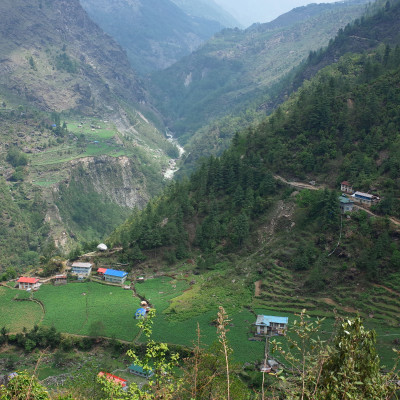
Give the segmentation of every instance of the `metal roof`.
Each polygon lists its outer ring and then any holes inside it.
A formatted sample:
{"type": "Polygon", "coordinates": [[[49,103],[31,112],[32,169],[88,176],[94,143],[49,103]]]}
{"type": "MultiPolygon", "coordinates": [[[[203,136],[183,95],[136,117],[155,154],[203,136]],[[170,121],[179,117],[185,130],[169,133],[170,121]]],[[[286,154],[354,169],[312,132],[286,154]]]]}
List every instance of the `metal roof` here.
{"type": "Polygon", "coordinates": [[[83,262],[74,262],[72,265],[72,267],[84,268],[88,268],[88,269],[92,267],[92,264],[91,263],[83,262]]]}
{"type": "Polygon", "coordinates": [[[107,270],[106,268],[98,268],[97,272],[100,273],[104,274],[107,270]]]}
{"type": "Polygon", "coordinates": [[[254,325],[265,326],[270,326],[271,323],[288,324],[288,317],[269,316],[263,315],[258,315],[257,317],[256,324],[254,325]]]}
{"type": "Polygon", "coordinates": [[[340,203],[345,204],[349,204],[349,203],[353,204],[354,202],[354,201],[345,196],[339,196],[339,199],[340,203]]]}
{"type": "Polygon", "coordinates": [[[357,191],[351,196],[356,197],[363,197],[369,199],[371,199],[375,197],[375,196],[370,194],[357,191]]]}
{"type": "Polygon", "coordinates": [[[140,373],[145,374],[151,374],[151,371],[146,371],[140,366],[136,364],[132,364],[129,366],[129,370],[140,373]]]}
{"type": "Polygon", "coordinates": [[[33,284],[39,282],[39,279],[35,278],[27,277],[20,277],[17,282],[20,283],[29,283],[33,284]]]}
{"type": "Polygon", "coordinates": [[[124,271],[115,270],[111,269],[107,269],[104,275],[107,275],[117,277],[123,278],[123,277],[127,276],[128,273],[124,271]]]}

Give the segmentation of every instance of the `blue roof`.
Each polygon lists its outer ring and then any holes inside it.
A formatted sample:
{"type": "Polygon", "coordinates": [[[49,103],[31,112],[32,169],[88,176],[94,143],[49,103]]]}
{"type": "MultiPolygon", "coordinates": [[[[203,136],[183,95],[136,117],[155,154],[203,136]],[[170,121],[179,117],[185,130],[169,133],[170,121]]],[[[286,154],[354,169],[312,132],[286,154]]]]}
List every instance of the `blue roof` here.
{"type": "Polygon", "coordinates": [[[103,274],[106,275],[113,276],[122,278],[126,276],[127,276],[128,273],[124,271],[115,270],[111,269],[107,269],[105,273],[103,274]]]}
{"type": "Polygon", "coordinates": [[[138,318],[146,316],[146,309],[144,308],[138,308],[135,313],[135,318],[138,318]]]}
{"type": "Polygon", "coordinates": [[[258,315],[257,318],[256,325],[259,325],[270,326],[270,322],[271,323],[288,324],[288,317],[269,316],[263,315],[258,315]]]}

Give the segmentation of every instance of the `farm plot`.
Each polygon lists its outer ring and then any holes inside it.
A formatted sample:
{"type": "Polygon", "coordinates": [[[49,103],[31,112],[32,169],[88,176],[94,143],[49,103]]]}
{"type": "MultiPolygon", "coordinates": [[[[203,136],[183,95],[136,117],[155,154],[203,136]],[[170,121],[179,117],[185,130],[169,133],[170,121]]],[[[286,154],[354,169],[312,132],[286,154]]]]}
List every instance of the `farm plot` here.
{"type": "Polygon", "coordinates": [[[20,332],[24,328],[31,329],[36,324],[38,324],[43,316],[42,310],[39,304],[27,301],[15,301],[14,298],[26,293],[4,287],[0,287],[0,327],[5,327],[12,332],[20,332]]]}
{"type": "Polygon", "coordinates": [[[46,314],[43,321],[44,325],[53,326],[61,332],[84,335],[95,334],[127,340],[132,340],[137,331],[136,325],[133,318],[134,312],[139,305],[139,299],[132,297],[132,291],[125,291],[118,287],[113,287],[90,282],[70,284],[59,287],[47,285],[42,287],[34,296],[46,305],[46,314]],[[95,326],[98,332],[93,331],[95,326]]]}

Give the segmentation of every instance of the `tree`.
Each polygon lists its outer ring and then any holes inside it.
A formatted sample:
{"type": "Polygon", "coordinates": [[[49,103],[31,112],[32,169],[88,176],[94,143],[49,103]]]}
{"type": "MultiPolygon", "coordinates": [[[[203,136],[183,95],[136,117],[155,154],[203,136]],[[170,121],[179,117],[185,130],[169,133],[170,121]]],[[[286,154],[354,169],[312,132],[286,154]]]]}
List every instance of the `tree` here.
{"type": "MultiPolygon", "coordinates": [[[[388,373],[382,374],[380,370],[380,361],[375,349],[376,335],[374,331],[369,331],[364,328],[360,317],[352,319],[338,319],[339,328],[333,339],[333,345],[331,346],[319,339],[318,334],[323,320],[309,321],[304,309],[299,316],[301,320],[295,321],[287,336],[288,348],[283,347],[280,343],[273,341],[273,348],[274,352],[278,351],[285,361],[286,375],[281,373],[280,378],[283,383],[285,392],[285,399],[290,400],[300,399],[305,400],[338,400],[391,399],[396,390],[395,382],[398,378],[399,371],[395,367],[388,373]]],[[[398,357],[400,352],[396,350],[398,357]]]]}

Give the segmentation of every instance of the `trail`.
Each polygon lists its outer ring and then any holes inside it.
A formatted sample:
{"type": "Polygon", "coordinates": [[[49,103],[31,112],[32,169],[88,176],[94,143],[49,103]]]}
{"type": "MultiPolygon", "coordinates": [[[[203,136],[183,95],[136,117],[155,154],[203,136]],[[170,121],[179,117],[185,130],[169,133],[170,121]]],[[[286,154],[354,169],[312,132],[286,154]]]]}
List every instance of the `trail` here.
{"type": "Polygon", "coordinates": [[[396,295],[400,297],[400,293],[390,288],[383,285],[377,284],[373,284],[374,287],[377,287],[382,288],[391,293],[392,294],[396,295]]]}
{"type": "MultiPolygon", "coordinates": [[[[328,187],[325,185],[312,185],[302,182],[287,181],[286,179],[276,174],[275,173],[274,178],[290,186],[295,187],[301,189],[318,190],[323,189],[328,187]]],[[[370,215],[376,217],[381,218],[383,217],[374,213],[368,208],[360,204],[355,205],[355,203],[354,208],[358,209],[363,210],[370,215]]],[[[394,217],[388,216],[389,220],[396,226],[400,226],[400,220],[394,217]]]]}

